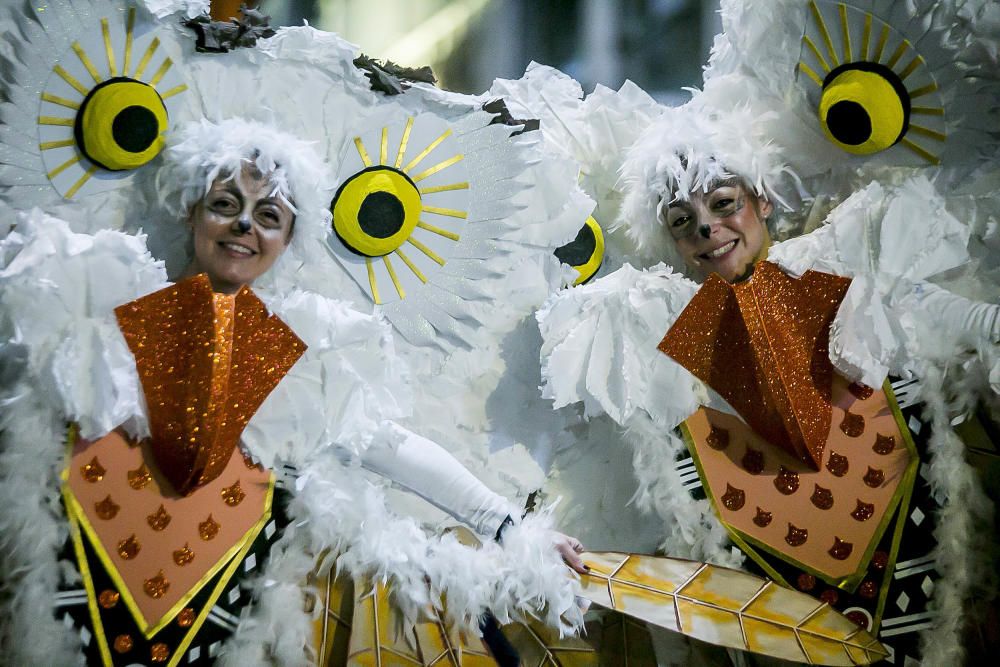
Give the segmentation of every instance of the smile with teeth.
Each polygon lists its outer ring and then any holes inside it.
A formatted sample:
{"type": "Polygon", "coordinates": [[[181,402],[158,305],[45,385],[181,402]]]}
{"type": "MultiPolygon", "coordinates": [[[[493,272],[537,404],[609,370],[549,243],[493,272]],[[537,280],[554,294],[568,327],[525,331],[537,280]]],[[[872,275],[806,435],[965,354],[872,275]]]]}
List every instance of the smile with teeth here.
{"type": "Polygon", "coordinates": [[[716,259],[726,254],[734,248],[739,239],[735,239],[712,251],[702,254],[701,257],[705,259],[716,259]]]}
{"type": "Polygon", "coordinates": [[[227,242],[220,242],[220,244],[223,248],[241,255],[250,256],[255,254],[254,251],[244,246],[238,244],[227,242]]]}

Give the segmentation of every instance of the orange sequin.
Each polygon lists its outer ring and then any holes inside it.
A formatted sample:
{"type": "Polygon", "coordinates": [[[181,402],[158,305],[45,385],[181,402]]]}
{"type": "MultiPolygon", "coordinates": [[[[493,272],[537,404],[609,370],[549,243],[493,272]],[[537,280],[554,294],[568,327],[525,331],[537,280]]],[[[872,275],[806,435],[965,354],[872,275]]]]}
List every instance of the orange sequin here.
{"type": "Polygon", "coordinates": [[[98,597],[98,601],[100,606],[105,609],[109,609],[113,608],[118,604],[120,597],[120,593],[109,589],[102,591],[98,597]]]}
{"type": "Polygon", "coordinates": [[[102,480],[106,471],[95,456],[88,463],[81,467],[81,475],[85,481],[92,483],[96,483],[102,480]]]}
{"type": "Polygon", "coordinates": [[[819,470],[832,418],[831,400],[833,369],[828,357],[829,328],[851,280],[830,274],[808,271],[799,279],[788,276],[775,265],[764,261],[758,264],[750,280],[732,286],[713,273],[705,282],[660,343],[659,348],[718,392],[761,437],[819,470]]]}
{"type": "Polygon", "coordinates": [[[137,469],[128,471],[127,476],[129,485],[136,490],[140,490],[149,484],[152,478],[150,473],[145,464],[141,464],[137,469]]]}
{"type": "Polygon", "coordinates": [[[133,641],[130,635],[124,634],[119,634],[114,641],[114,648],[117,653],[128,653],[133,647],[133,641]]]}
{"type": "Polygon", "coordinates": [[[173,551],[173,560],[177,566],[183,566],[193,561],[195,556],[194,552],[190,549],[188,544],[185,544],[181,549],[173,551]]]}
{"type": "Polygon", "coordinates": [[[164,573],[161,569],[156,576],[144,580],[143,585],[143,589],[146,594],[154,599],[158,599],[164,596],[169,589],[170,583],[165,577],[164,573]]]}
{"type": "Polygon", "coordinates": [[[168,647],[165,643],[160,642],[153,644],[150,648],[150,660],[155,663],[165,662],[169,658],[170,652],[168,647]]]}
{"type": "Polygon", "coordinates": [[[219,523],[213,519],[212,515],[209,515],[205,521],[198,523],[199,533],[202,540],[208,541],[214,539],[218,533],[221,527],[219,523]]]}
{"type": "Polygon", "coordinates": [[[111,520],[117,515],[121,507],[115,503],[109,494],[102,500],[94,504],[95,512],[100,519],[105,520],[111,520]]]}
{"type": "Polygon", "coordinates": [[[238,505],[242,502],[246,494],[241,490],[239,479],[234,484],[221,490],[220,494],[224,502],[227,506],[234,507],[238,505]]]}
{"type": "Polygon", "coordinates": [[[209,280],[204,273],[115,309],[119,325],[135,358],[149,413],[153,455],[161,472],[178,492],[186,495],[220,475],[250,418],[306,347],[246,286],[234,297],[213,294],[209,280]]]}
{"type": "Polygon", "coordinates": [[[162,503],[155,512],[147,516],[147,522],[151,529],[155,531],[162,531],[168,526],[172,518],[172,517],[166,510],[162,503]]]}
{"type": "Polygon", "coordinates": [[[132,560],[139,552],[142,547],[133,533],[131,536],[119,542],[118,547],[118,553],[123,560],[132,560]]]}
{"type": "Polygon", "coordinates": [[[177,622],[180,627],[186,628],[191,626],[195,619],[195,613],[193,609],[188,607],[179,612],[177,618],[177,622]]]}

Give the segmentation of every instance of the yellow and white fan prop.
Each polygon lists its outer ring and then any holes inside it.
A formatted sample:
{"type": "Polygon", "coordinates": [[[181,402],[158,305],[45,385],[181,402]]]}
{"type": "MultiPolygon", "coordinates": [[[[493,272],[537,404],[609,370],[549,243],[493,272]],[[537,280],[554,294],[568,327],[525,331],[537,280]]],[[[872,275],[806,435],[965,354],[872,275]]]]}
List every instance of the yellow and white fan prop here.
{"type": "Polygon", "coordinates": [[[177,115],[180,100],[187,87],[177,62],[180,50],[168,31],[136,3],[99,0],[56,0],[30,5],[31,12],[15,12],[5,35],[12,43],[13,58],[6,63],[2,89],[8,100],[0,112],[0,176],[5,187],[0,196],[17,209],[63,200],[73,200],[117,189],[128,183],[138,169],[152,161],[165,146],[164,135],[177,115]]]}

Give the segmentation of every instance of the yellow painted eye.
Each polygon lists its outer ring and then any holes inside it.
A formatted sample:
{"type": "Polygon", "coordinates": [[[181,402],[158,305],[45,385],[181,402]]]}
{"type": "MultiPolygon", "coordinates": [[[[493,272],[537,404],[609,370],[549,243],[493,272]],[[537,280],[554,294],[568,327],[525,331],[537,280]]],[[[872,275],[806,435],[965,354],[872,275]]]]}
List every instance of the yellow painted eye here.
{"type": "Polygon", "coordinates": [[[819,106],[819,116],[823,130],[829,140],[847,152],[860,155],[870,155],[890,148],[903,138],[908,129],[910,112],[910,97],[898,76],[889,68],[876,63],[854,62],[837,68],[830,72],[824,81],[819,106]]]}
{"type": "Polygon", "coordinates": [[[368,257],[379,257],[392,253],[407,241],[419,221],[422,208],[420,194],[414,182],[402,171],[386,166],[374,166],[358,172],[341,186],[334,198],[332,206],[334,231],[346,247],[357,254],[368,257]]]}
{"type": "Polygon", "coordinates": [[[89,92],[75,118],[74,133],[77,145],[86,158],[98,166],[111,171],[121,171],[134,169],[149,162],[164,148],[163,134],[168,126],[167,111],[163,101],[153,86],[130,78],[116,77],[102,82],[89,92]]]}
{"type": "Polygon", "coordinates": [[[605,246],[604,238],[602,230],[595,218],[591,216],[586,221],[573,241],[556,249],[553,254],[563,263],[572,266],[579,274],[573,285],[579,285],[587,282],[596,275],[603,261],[605,246]]]}

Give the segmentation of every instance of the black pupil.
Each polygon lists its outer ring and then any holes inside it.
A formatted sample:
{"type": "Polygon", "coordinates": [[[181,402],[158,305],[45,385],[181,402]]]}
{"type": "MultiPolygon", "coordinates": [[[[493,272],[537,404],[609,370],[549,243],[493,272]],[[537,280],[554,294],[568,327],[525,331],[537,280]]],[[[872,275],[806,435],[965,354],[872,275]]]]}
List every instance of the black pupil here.
{"type": "Polygon", "coordinates": [[[834,104],[827,113],[827,125],[832,135],[843,144],[852,145],[861,145],[870,138],[872,133],[871,119],[863,106],[856,102],[850,101],[841,101],[834,104]]]}
{"type": "Polygon", "coordinates": [[[567,244],[558,248],[554,252],[555,256],[563,263],[572,266],[579,266],[588,262],[596,249],[596,240],[593,231],[590,226],[585,224],[580,230],[574,240],[567,244]]]}
{"type": "Polygon", "coordinates": [[[150,147],[157,138],[159,131],[157,119],[154,113],[146,107],[134,105],[123,109],[115,116],[112,126],[112,134],[116,143],[122,150],[133,153],[141,153],[150,147]]]}
{"type": "Polygon", "coordinates": [[[390,237],[397,233],[403,226],[405,215],[404,207],[398,198],[389,192],[377,191],[366,196],[358,211],[358,223],[364,233],[372,237],[383,239],[390,237]]]}

